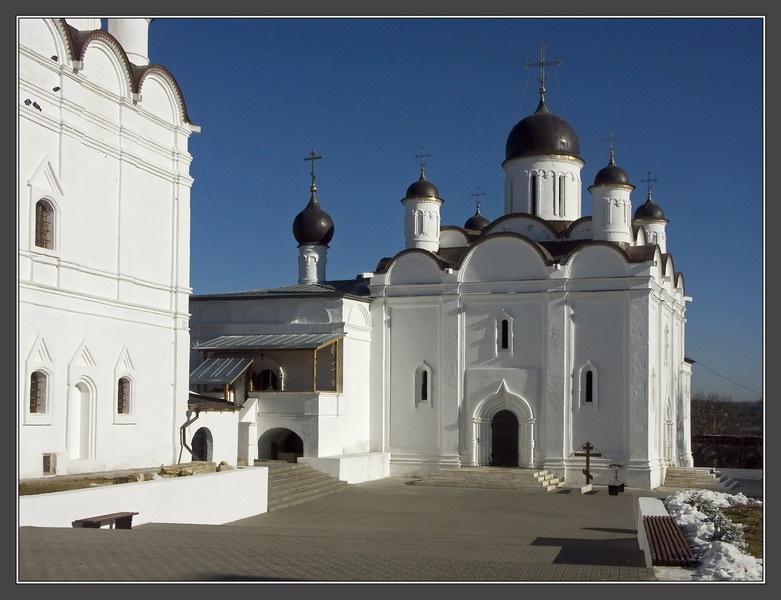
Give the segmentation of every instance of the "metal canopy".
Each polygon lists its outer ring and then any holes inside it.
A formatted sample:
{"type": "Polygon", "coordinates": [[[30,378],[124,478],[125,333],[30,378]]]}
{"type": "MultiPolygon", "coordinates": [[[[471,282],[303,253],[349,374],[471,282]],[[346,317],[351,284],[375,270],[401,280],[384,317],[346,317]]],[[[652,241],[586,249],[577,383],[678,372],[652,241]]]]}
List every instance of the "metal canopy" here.
{"type": "Polygon", "coordinates": [[[336,334],[330,333],[319,334],[301,333],[291,334],[267,334],[245,335],[224,335],[193,346],[195,350],[252,350],[250,351],[301,349],[318,349],[343,338],[345,334],[340,333],[336,334]]]}
{"type": "Polygon", "coordinates": [[[207,359],[192,372],[189,379],[191,385],[207,384],[216,385],[221,385],[232,384],[249,366],[253,361],[255,357],[213,357],[207,359]]]}

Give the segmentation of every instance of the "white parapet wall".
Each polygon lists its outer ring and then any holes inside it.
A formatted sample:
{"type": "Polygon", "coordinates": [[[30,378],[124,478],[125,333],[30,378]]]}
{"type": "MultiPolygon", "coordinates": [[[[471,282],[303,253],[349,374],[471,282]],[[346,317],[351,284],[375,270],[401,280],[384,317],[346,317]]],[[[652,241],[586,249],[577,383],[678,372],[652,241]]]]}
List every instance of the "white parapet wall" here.
{"type": "Polygon", "coordinates": [[[267,512],[268,500],[268,467],[247,467],[233,470],[113,485],[18,497],[18,526],[49,527],[71,527],[74,520],[123,511],[138,512],[133,518],[133,526],[148,523],[222,524],[267,512]]]}
{"type": "Polygon", "coordinates": [[[348,483],[353,484],[380,479],[390,476],[390,453],[367,452],[352,454],[322,457],[298,457],[297,462],[305,464],[348,483]]]}
{"type": "Polygon", "coordinates": [[[646,567],[651,568],[653,566],[650,548],[643,521],[643,516],[670,516],[662,500],[658,498],[648,497],[639,497],[637,508],[637,535],[639,548],[643,551],[645,555],[646,567]]]}

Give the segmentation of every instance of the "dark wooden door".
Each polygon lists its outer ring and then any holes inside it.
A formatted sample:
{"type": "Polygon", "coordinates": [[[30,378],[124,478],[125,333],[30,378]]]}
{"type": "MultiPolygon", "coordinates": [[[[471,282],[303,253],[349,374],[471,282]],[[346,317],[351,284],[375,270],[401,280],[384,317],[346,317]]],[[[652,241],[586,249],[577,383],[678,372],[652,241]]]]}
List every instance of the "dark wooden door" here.
{"type": "Polygon", "coordinates": [[[518,422],[517,418],[510,410],[502,410],[495,415],[491,423],[492,432],[491,451],[491,466],[508,467],[518,467],[518,422]]]}

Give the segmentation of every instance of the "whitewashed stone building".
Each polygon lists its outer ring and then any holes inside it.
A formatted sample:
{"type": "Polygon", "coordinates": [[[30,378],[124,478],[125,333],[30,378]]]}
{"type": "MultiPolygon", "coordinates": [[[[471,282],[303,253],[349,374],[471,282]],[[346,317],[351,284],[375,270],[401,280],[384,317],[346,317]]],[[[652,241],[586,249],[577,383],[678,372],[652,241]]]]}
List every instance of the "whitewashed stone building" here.
{"type": "Polygon", "coordinates": [[[505,214],[491,222],[478,211],[462,226],[442,226],[444,201],[422,167],[419,179],[408,188],[399,211],[407,246],[353,281],[328,281],[325,266],[335,224],[318,202],[313,168],[310,202],[292,225],[300,253],[298,284],[282,288],[192,297],[193,386],[241,406],[240,461],[280,457],[322,465],[364,460],[367,476],[429,474],[446,467],[489,465],[549,470],[571,483],[584,482],[584,458],[578,452],[588,441],[601,456],[590,457],[595,483],[609,483],[620,464],[620,478],[630,486],[654,489],[662,483],[667,466],[692,466],[689,427],[690,365],[684,355],[686,297],[682,278],[667,250],[664,213],[649,195],[633,209],[633,185],[613,154],[583,191],[579,140],[572,126],[548,110],[542,73],[538,110],[512,127],[505,144],[505,214]],[[378,457],[382,468],[366,466],[378,457]],[[592,216],[581,214],[587,201],[592,216]]]}
{"type": "Polygon", "coordinates": [[[684,357],[686,295],[667,246],[665,214],[649,195],[642,201],[633,200],[634,186],[611,152],[607,165],[583,183],[579,140],[572,126],[549,111],[543,85],[538,110],[512,127],[505,142],[505,214],[491,221],[478,211],[463,226],[442,225],[447,206],[423,169],[401,199],[398,223],[407,243],[396,255],[355,267],[362,275],[352,280],[329,281],[325,264],[336,227],[317,197],[313,152],[310,198],[292,225],[299,252],[298,281],[287,287],[190,296],[189,269],[190,135],[195,132],[174,77],[147,57],[149,19],[110,19],[104,32],[98,19],[22,19],[19,26],[19,143],[18,218],[19,259],[18,404],[20,477],[154,466],[196,459],[250,466],[258,459],[299,460],[355,483],[390,475],[425,475],[446,467],[489,465],[549,470],[573,483],[583,482],[584,459],[577,451],[589,441],[601,455],[590,460],[596,484],[609,482],[616,463],[627,486],[659,487],[668,466],[690,466],[689,405],[691,366],[684,357]]]}
{"type": "Polygon", "coordinates": [[[101,30],[100,19],[57,19],[23,18],[18,20],[18,400],[18,473],[24,478],[176,463],[180,450],[179,430],[187,415],[189,362],[190,161],[188,137],[199,128],[190,123],[180,90],[171,74],[148,58],[148,19],[108,19],[108,31],[101,30]]]}

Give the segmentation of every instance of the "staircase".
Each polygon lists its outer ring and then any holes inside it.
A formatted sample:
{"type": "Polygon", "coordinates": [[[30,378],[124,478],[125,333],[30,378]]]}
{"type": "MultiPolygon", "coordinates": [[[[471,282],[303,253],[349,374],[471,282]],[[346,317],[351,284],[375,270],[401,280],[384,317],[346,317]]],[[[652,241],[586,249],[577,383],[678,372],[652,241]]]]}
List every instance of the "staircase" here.
{"type": "Polygon", "coordinates": [[[532,491],[552,491],[563,487],[563,482],[546,470],[494,467],[459,467],[461,468],[443,469],[438,472],[415,481],[415,485],[471,488],[504,489],[532,491]]]}
{"type": "Polygon", "coordinates": [[[739,487],[739,482],[721,474],[713,468],[705,467],[668,467],[663,485],[666,488],[701,489],[705,489],[732,494],[735,493],[734,488],[739,487]]]}
{"type": "Polygon", "coordinates": [[[270,512],[306,502],[347,489],[349,484],[315,469],[306,464],[290,463],[283,461],[255,461],[255,466],[269,467],[267,510],[270,512]]]}

